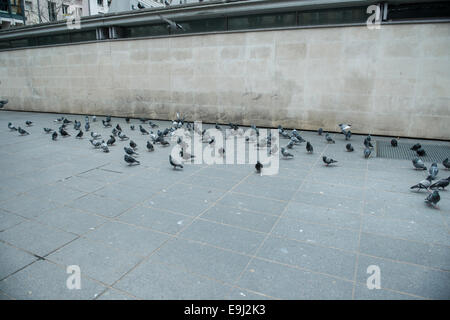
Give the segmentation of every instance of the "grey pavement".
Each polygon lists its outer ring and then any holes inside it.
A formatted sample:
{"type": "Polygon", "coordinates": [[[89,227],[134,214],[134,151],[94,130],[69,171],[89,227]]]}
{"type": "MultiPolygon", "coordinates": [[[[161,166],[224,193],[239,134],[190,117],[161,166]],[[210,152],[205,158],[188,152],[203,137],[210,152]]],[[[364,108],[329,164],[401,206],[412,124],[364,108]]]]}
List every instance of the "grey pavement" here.
{"type": "MultiPolygon", "coordinates": [[[[147,152],[145,145],[149,137],[139,133],[139,119],[130,120],[138,129],[133,132],[123,118],[112,118],[112,125],[120,124],[126,134],[137,143],[141,165],[129,167],[123,160],[123,148],[129,141],[117,141],[107,154],[93,148],[89,141],[89,131],[82,140],[75,139],[72,123],[67,126],[72,136],[52,141],[42,127],[59,128],[53,120],[63,115],[53,114],[0,111],[0,261],[0,299],[97,299],[101,300],[156,299],[450,299],[450,191],[440,191],[441,199],[436,208],[426,206],[424,200],[428,193],[412,191],[408,188],[426,177],[426,172],[414,170],[410,161],[378,158],[363,159],[362,135],[353,135],[351,141],[355,148],[353,154],[345,151],[346,142],[341,134],[332,133],[337,144],[327,144],[323,136],[305,130],[300,134],[314,146],[314,154],[306,154],[305,142],[291,150],[295,157],[291,160],[281,160],[278,175],[262,176],[255,173],[254,165],[185,164],[184,170],[172,170],[167,160],[172,148],[155,145],[155,152],[147,152]],[[67,266],[79,265],[81,272],[81,289],[67,289],[67,266]],[[371,266],[380,267],[380,289],[369,289],[367,285],[371,266]],[[22,136],[7,129],[8,122],[25,128],[31,135],[22,136]],[[323,154],[339,161],[335,166],[325,167],[322,161],[323,154]],[[25,120],[33,120],[34,126],[26,127],[25,120]]],[[[106,141],[112,129],[104,129],[99,115],[95,123],[91,122],[91,131],[99,132],[106,141]]],[[[449,142],[400,139],[404,141],[450,146],[449,142]]],[[[440,162],[438,178],[449,177],[450,173],[440,162]]],[[[84,126],[84,115],[66,115],[71,120],[80,120],[84,126]]],[[[154,121],[163,129],[171,125],[169,121],[154,121]]],[[[374,141],[391,140],[387,137],[373,137],[374,141]]]]}

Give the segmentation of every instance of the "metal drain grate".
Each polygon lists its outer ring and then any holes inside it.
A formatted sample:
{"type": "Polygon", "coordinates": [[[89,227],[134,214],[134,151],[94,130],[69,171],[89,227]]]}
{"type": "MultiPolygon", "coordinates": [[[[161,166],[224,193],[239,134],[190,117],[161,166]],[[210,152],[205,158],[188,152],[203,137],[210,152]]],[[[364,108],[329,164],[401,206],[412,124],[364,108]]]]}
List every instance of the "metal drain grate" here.
{"type": "Polygon", "coordinates": [[[398,159],[412,160],[414,157],[418,157],[425,162],[437,162],[439,165],[445,159],[450,157],[450,146],[442,145],[438,145],[420,143],[425,151],[426,151],[426,155],[422,157],[417,156],[416,152],[409,149],[416,143],[404,143],[398,142],[398,147],[392,147],[389,141],[380,141],[376,140],[376,155],[381,158],[398,159]]]}

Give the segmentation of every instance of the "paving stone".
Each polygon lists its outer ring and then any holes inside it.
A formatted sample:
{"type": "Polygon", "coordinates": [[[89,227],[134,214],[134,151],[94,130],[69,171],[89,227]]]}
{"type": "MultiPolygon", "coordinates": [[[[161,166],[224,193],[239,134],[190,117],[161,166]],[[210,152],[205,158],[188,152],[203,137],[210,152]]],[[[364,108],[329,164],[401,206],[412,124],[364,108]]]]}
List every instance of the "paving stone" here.
{"type": "Polygon", "coordinates": [[[256,259],[250,263],[250,264],[240,280],[236,283],[239,287],[246,288],[250,290],[260,292],[264,294],[286,300],[302,300],[319,299],[323,300],[334,299],[352,299],[352,282],[342,280],[314,273],[256,259]]]}
{"type": "Polygon", "coordinates": [[[153,300],[183,300],[187,299],[192,300],[220,300],[224,299],[227,292],[229,291],[230,287],[219,282],[205,277],[190,273],[185,272],[182,268],[159,263],[144,262],[113,286],[131,293],[139,298],[153,300]]]}
{"type": "Polygon", "coordinates": [[[226,206],[222,206],[217,204],[204,213],[199,219],[205,219],[229,225],[231,225],[257,231],[268,233],[272,228],[278,218],[275,216],[264,214],[251,212],[238,209],[231,207],[226,206]]]}
{"type": "Polygon", "coordinates": [[[32,221],[25,221],[13,227],[0,233],[0,239],[20,248],[42,257],[75,239],[77,236],[69,233],[54,229],[32,221]]]}
{"type": "Polygon", "coordinates": [[[136,300],[131,296],[120,291],[113,289],[108,289],[95,300],[117,300],[115,301],[122,300],[136,300]]]}
{"type": "Polygon", "coordinates": [[[270,236],[258,252],[256,256],[301,268],[336,276],[350,280],[353,280],[356,254],[334,249],[317,246],[292,240],[283,239],[272,236],[270,236]]]}
{"type": "Polygon", "coordinates": [[[417,300],[422,298],[414,296],[396,292],[394,291],[382,289],[369,289],[366,285],[357,283],[355,287],[355,292],[354,296],[355,300],[417,300]]]}
{"type": "Polygon", "coordinates": [[[88,195],[68,203],[66,205],[75,208],[84,210],[88,212],[100,215],[111,218],[119,215],[125,211],[133,206],[133,204],[103,197],[91,194],[88,195]]]}
{"type": "Polygon", "coordinates": [[[10,212],[15,213],[24,217],[29,218],[35,218],[48,212],[51,210],[63,205],[60,203],[54,202],[43,199],[36,198],[28,195],[23,194],[13,198],[11,200],[0,203],[0,208],[10,212]]]}
{"type": "Polygon", "coordinates": [[[87,278],[81,277],[81,289],[68,289],[66,284],[67,280],[70,275],[66,272],[66,268],[54,264],[47,261],[37,261],[8,278],[4,280],[0,281],[0,289],[8,295],[16,299],[25,300],[89,300],[93,299],[105,289],[102,285],[87,278]]]}
{"type": "Polygon", "coordinates": [[[246,254],[253,254],[261,243],[265,237],[265,234],[241,229],[234,227],[223,225],[213,222],[204,221],[200,220],[196,220],[184,230],[180,233],[180,237],[207,243],[223,248],[246,254]]]}
{"type": "Polygon", "coordinates": [[[50,201],[64,203],[69,202],[86,195],[86,193],[69,188],[65,187],[61,187],[60,185],[47,185],[27,192],[27,194],[33,197],[40,199],[46,199],[50,201]]]}
{"type": "Polygon", "coordinates": [[[18,224],[25,220],[25,219],[15,214],[6,212],[1,210],[0,211],[0,232],[1,232],[18,224]]]}
{"type": "Polygon", "coordinates": [[[164,263],[179,266],[188,271],[207,276],[208,277],[227,282],[233,282],[244,269],[250,258],[240,254],[224,250],[187,240],[177,239],[173,239],[168,242],[154,254],[151,256],[149,261],[164,263]],[[213,263],[214,267],[211,267],[213,263]]]}
{"type": "Polygon", "coordinates": [[[233,192],[224,196],[221,200],[217,202],[218,204],[232,207],[237,208],[243,210],[247,210],[275,215],[280,215],[284,209],[287,204],[287,202],[246,195],[238,194],[233,192]]]}
{"type": "Polygon", "coordinates": [[[80,238],[48,256],[47,259],[56,263],[66,265],[79,265],[82,274],[110,285],[116,281],[140,262],[142,258],[126,251],[120,250],[106,244],[81,238],[80,238]]]}
{"type": "Polygon", "coordinates": [[[93,231],[84,236],[91,240],[100,241],[113,247],[133,254],[145,256],[149,254],[156,249],[167,240],[169,239],[169,236],[146,229],[141,228],[118,222],[107,222],[93,231]]]}
{"type": "Polygon", "coordinates": [[[379,266],[381,287],[415,295],[421,297],[433,299],[450,299],[450,293],[448,289],[448,284],[450,280],[450,273],[419,266],[378,258],[361,255],[358,261],[358,267],[357,282],[365,284],[372,273],[367,273],[368,266],[379,266]]]}
{"type": "Polygon", "coordinates": [[[152,197],[150,201],[146,201],[144,205],[149,206],[158,209],[163,209],[182,214],[194,217],[197,216],[204,211],[213,204],[205,199],[193,199],[189,196],[166,194],[168,193],[163,193],[152,197]]]}
{"type": "Polygon", "coordinates": [[[136,206],[123,214],[117,219],[131,224],[136,225],[171,234],[176,234],[183,228],[192,221],[192,218],[184,215],[172,213],[167,211],[160,210],[153,208],[141,206],[136,206]]]}
{"type": "Polygon", "coordinates": [[[352,251],[356,251],[358,247],[359,232],[355,230],[349,230],[336,228],[331,226],[315,224],[288,218],[281,218],[272,233],[277,236],[306,242],[311,244],[315,244],[352,251]]]}
{"type": "Polygon", "coordinates": [[[1,255],[0,264],[0,280],[5,278],[11,274],[17,271],[33,262],[37,260],[37,257],[18,249],[4,243],[0,242],[0,257],[1,255]]]}
{"type": "Polygon", "coordinates": [[[226,300],[274,300],[274,298],[273,297],[269,297],[265,295],[253,292],[243,289],[236,288],[231,291],[231,293],[227,296],[226,300]]]}

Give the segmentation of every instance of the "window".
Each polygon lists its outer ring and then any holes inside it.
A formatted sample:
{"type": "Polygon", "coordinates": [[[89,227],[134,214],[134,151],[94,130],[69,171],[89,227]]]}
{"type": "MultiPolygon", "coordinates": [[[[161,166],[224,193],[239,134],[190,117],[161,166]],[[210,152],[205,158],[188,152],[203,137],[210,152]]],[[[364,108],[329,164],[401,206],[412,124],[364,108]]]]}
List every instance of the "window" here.
{"type": "Polygon", "coordinates": [[[31,1],[25,1],[25,10],[30,11],[34,10],[33,9],[33,2],[31,1]]]}
{"type": "Polygon", "coordinates": [[[125,37],[130,38],[141,37],[154,36],[165,35],[169,35],[169,32],[166,25],[164,24],[156,24],[154,25],[132,26],[124,28],[124,33],[125,37]]]}
{"type": "Polygon", "coordinates": [[[366,7],[357,7],[355,8],[348,8],[330,9],[310,11],[299,12],[298,19],[298,24],[302,26],[315,25],[324,25],[343,24],[358,23],[362,23],[366,22],[369,16],[366,12],[366,7]]]}
{"type": "Polygon", "coordinates": [[[97,2],[98,6],[102,6],[103,8],[103,0],[97,0],[97,2]]]}
{"type": "Polygon", "coordinates": [[[57,20],[56,3],[52,2],[53,1],[48,1],[48,7],[49,21],[55,21],[57,20]]]}
{"type": "Polygon", "coordinates": [[[231,30],[256,29],[259,28],[270,28],[279,27],[296,26],[296,15],[295,11],[290,13],[277,13],[273,14],[253,15],[234,17],[230,17],[228,20],[228,29],[231,30]]]}
{"type": "Polygon", "coordinates": [[[96,40],[96,31],[94,30],[89,30],[91,31],[75,32],[70,34],[70,38],[71,42],[75,43],[75,42],[94,41],[96,40]]]}
{"type": "Polygon", "coordinates": [[[64,4],[62,6],[62,13],[65,15],[69,14],[68,10],[69,8],[69,6],[64,4]]]}
{"type": "Polygon", "coordinates": [[[8,0],[0,0],[0,11],[3,11],[8,12],[8,0]]]}
{"type": "Polygon", "coordinates": [[[171,30],[172,33],[188,33],[207,32],[222,31],[226,31],[227,27],[227,22],[226,18],[216,18],[212,19],[208,19],[196,20],[182,22],[178,22],[184,29],[185,31],[177,29],[178,30],[171,30]]]}
{"type": "Polygon", "coordinates": [[[388,14],[387,19],[395,21],[396,20],[419,19],[442,18],[446,18],[450,17],[450,4],[447,0],[447,2],[441,2],[419,3],[414,3],[394,5],[388,5],[388,14]]]}

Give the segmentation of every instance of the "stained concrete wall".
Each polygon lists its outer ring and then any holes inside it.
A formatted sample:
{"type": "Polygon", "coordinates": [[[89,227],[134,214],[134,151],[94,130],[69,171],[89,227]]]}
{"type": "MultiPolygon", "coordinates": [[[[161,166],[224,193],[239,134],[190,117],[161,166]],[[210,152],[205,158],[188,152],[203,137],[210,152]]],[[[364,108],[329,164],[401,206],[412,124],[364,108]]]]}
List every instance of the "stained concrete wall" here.
{"type": "Polygon", "coordinates": [[[248,125],[253,123],[259,126],[276,126],[280,124],[289,128],[337,130],[337,122],[351,122],[354,132],[401,136],[450,139],[450,23],[434,24],[385,25],[379,30],[369,30],[364,27],[325,28],[200,35],[154,39],[118,41],[0,52],[0,97],[9,98],[8,109],[71,113],[106,114],[163,119],[173,119],[176,112],[186,114],[188,119],[222,123],[235,122],[248,125]]]}

